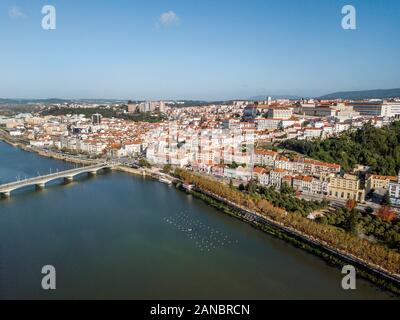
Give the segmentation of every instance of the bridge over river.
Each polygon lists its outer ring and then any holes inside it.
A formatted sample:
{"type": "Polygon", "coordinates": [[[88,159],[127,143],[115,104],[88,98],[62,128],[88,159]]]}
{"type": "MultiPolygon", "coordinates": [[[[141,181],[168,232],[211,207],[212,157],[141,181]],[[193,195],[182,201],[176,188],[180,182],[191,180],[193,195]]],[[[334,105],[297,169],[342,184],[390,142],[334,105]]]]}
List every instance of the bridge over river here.
{"type": "Polygon", "coordinates": [[[60,179],[64,179],[65,182],[69,182],[73,181],[74,177],[86,173],[90,174],[95,175],[100,171],[106,169],[112,169],[113,164],[104,163],[90,166],[82,167],[64,171],[36,177],[30,178],[24,180],[20,180],[0,185],[0,194],[4,197],[10,197],[11,193],[12,192],[19,189],[30,186],[35,186],[38,188],[45,188],[46,184],[52,181],[60,179]]]}

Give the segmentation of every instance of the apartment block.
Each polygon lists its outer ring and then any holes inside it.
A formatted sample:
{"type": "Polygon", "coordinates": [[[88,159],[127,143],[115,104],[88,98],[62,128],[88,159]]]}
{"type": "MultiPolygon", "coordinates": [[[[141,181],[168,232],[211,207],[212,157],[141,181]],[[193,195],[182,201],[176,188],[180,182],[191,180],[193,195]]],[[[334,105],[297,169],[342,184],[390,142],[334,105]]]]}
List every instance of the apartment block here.
{"type": "Polygon", "coordinates": [[[354,200],[358,202],[364,201],[365,197],[365,190],[360,188],[360,181],[358,177],[354,175],[346,174],[343,177],[339,176],[333,176],[329,178],[328,192],[330,197],[336,200],[341,200],[345,201],[350,200],[354,200]]]}

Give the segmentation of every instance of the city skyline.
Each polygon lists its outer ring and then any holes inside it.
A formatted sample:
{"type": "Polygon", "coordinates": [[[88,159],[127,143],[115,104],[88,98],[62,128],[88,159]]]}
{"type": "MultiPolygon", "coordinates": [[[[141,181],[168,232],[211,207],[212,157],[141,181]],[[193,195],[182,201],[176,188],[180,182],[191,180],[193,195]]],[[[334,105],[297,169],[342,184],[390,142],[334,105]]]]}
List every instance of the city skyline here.
{"type": "Polygon", "coordinates": [[[345,30],[341,28],[342,10],[347,1],[332,1],[321,3],[312,0],[299,3],[292,1],[250,1],[244,6],[242,1],[231,1],[228,6],[225,1],[153,1],[149,3],[124,1],[88,3],[57,1],[52,4],[57,9],[57,30],[44,31],[41,27],[43,1],[5,1],[0,6],[0,33],[4,46],[0,62],[3,77],[0,81],[0,98],[48,98],[79,99],[92,98],[158,100],[183,99],[214,100],[247,99],[259,95],[290,95],[316,97],[337,91],[400,88],[399,62],[396,56],[400,48],[395,40],[400,24],[396,18],[400,11],[400,4],[395,1],[387,1],[383,4],[372,1],[351,1],[357,12],[357,30],[345,30]]]}

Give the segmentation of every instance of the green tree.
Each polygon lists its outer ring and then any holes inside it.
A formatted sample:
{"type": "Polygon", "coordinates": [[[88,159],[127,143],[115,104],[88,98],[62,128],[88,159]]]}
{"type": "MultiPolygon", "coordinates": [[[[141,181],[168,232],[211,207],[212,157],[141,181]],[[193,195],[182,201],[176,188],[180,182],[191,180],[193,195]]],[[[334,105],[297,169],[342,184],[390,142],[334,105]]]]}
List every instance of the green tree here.
{"type": "Polygon", "coordinates": [[[252,180],[247,184],[246,189],[250,194],[255,194],[257,191],[257,185],[255,181],[253,180],[252,180]]]}
{"type": "Polygon", "coordinates": [[[362,128],[355,130],[345,132],[337,136],[322,140],[318,139],[311,141],[287,140],[279,144],[280,148],[288,149],[308,156],[308,157],[327,162],[340,164],[344,170],[352,169],[356,164],[360,164],[370,166],[373,173],[384,175],[396,175],[400,169],[400,121],[396,121],[382,128],[376,128],[370,123],[365,124],[362,128]]]}
{"type": "Polygon", "coordinates": [[[139,165],[140,166],[146,168],[151,168],[151,164],[146,160],[144,159],[140,159],[138,163],[139,165]]]}
{"type": "Polygon", "coordinates": [[[172,170],[172,166],[170,164],[166,164],[163,168],[163,172],[167,174],[169,174],[172,170]]]}
{"type": "Polygon", "coordinates": [[[285,183],[282,183],[280,191],[281,193],[293,196],[296,194],[295,188],[294,190],[293,187],[291,187],[288,183],[284,182],[285,183]]]}
{"type": "Polygon", "coordinates": [[[238,165],[234,160],[230,165],[227,166],[231,169],[237,169],[239,167],[239,163],[238,165]]]}

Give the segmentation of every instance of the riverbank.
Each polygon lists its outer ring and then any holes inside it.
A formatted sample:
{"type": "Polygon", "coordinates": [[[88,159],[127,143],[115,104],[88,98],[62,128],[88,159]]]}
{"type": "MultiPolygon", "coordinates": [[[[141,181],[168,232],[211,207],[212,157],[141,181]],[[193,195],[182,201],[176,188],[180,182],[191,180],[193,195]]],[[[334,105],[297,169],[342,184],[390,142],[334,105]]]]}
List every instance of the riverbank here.
{"type": "MultiPolygon", "coordinates": [[[[14,140],[7,134],[3,131],[0,131],[0,140],[14,147],[19,148],[25,151],[30,152],[36,153],[40,156],[48,158],[81,165],[91,165],[103,162],[105,161],[88,160],[71,156],[65,154],[48,151],[30,146],[22,142],[14,140]]],[[[143,177],[149,177],[157,179],[159,178],[155,172],[144,168],[140,168],[136,169],[120,165],[113,167],[113,170],[130,174],[143,177]]]]}
{"type": "MultiPolygon", "coordinates": [[[[214,207],[239,219],[250,224],[263,231],[293,244],[297,247],[301,248],[322,258],[326,261],[333,265],[340,266],[350,263],[357,267],[358,274],[364,278],[378,285],[398,294],[400,293],[398,280],[389,278],[379,269],[374,270],[363,262],[358,261],[353,257],[347,256],[343,253],[338,252],[333,248],[325,246],[315,239],[311,239],[305,235],[298,232],[282,226],[261,216],[256,213],[231,203],[227,200],[216,196],[203,190],[192,191],[193,195],[200,198],[214,207]]],[[[115,170],[139,176],[143,176],[144,172],[146,177],[157,178],[152,170],[142,169],[137,169],[122,166],[114,168],[115,170]]],[[[75,159],[66,156],[59,158],[54,157],[45,152],[37,152],[29,147],[24,148],[22,144],[10,143],[9,144],[20,148],[30,152],[34,152],[44,157],[70,162],[75,159]]]]}
{"type": "MultiPolygon", "coordinates": [[[[262,233],[248,224],[221,213],[212,207],[166,184],[141,177],[113,171],[109,174],[101,174],[91,178],[83,176],[75,183],[66,186],[56,184],[40,192],[30,189],[24,190],[10,199],[0,202],[0,242],[4,244],[1,251],[2,269],[2,299],[48,299],[48,293],[36,289],[41,280],[40,270],[44,264],[58,265],[57,272],[63,278],[52,298],[61,299],[226,299],[230,300],[241,299],[257,300],[272,299],[386,300],[395,298],[390,292],[380,290],[363,279],[357,280],[357,291],[343,291],[340,285],[342,274],[321,259],[266,233],[262,233]],[[204,239],[204,243],[196,243],[196,239],[204,239]],[[190,227],[192,232],[185,232],[190,227]],[[24,272],[28,269],[35,272],[24,272]]],[[[72,167],[66,163],[43,157],[14,148],[4,143],[0,143],[0,177],[11,181],[17,174],[35,175],[36,171],[44,172],[50,168],[64,170],[72,167]]]]}
{"type": "Polygon", "coordinates": [[[33,147],[19,141],[14,140],[1,130],[0,132],[0,140],[14,147],[19,148],[25,151],[29,152],[33,152],[43,157],[62,161],[76,164],[85,165],[91,165],[99,163],[99,161],[82,159],[83,158],[77,158],[63,154],[60,154],[48,151],[33,147]]]}
{"type": "Polygon", "coordinates": [[[292,228],[286,226],[261,215],[256,212],[247,209],[219,196],[199,188],[193,190],[185,190],[194,196],[204,201],[218,210],[243,221],[267,233],[286,241],[323,259],[330,264],[337,267],[342,267],[349,264],[353,265],[356,269],[358,275],[382,288],[390,291],[400,296],[400,279],[399,275],[390,273],[379,266],[372,264],[346,252],[333,248],[326,243],[312,237],[292,228]]]}

